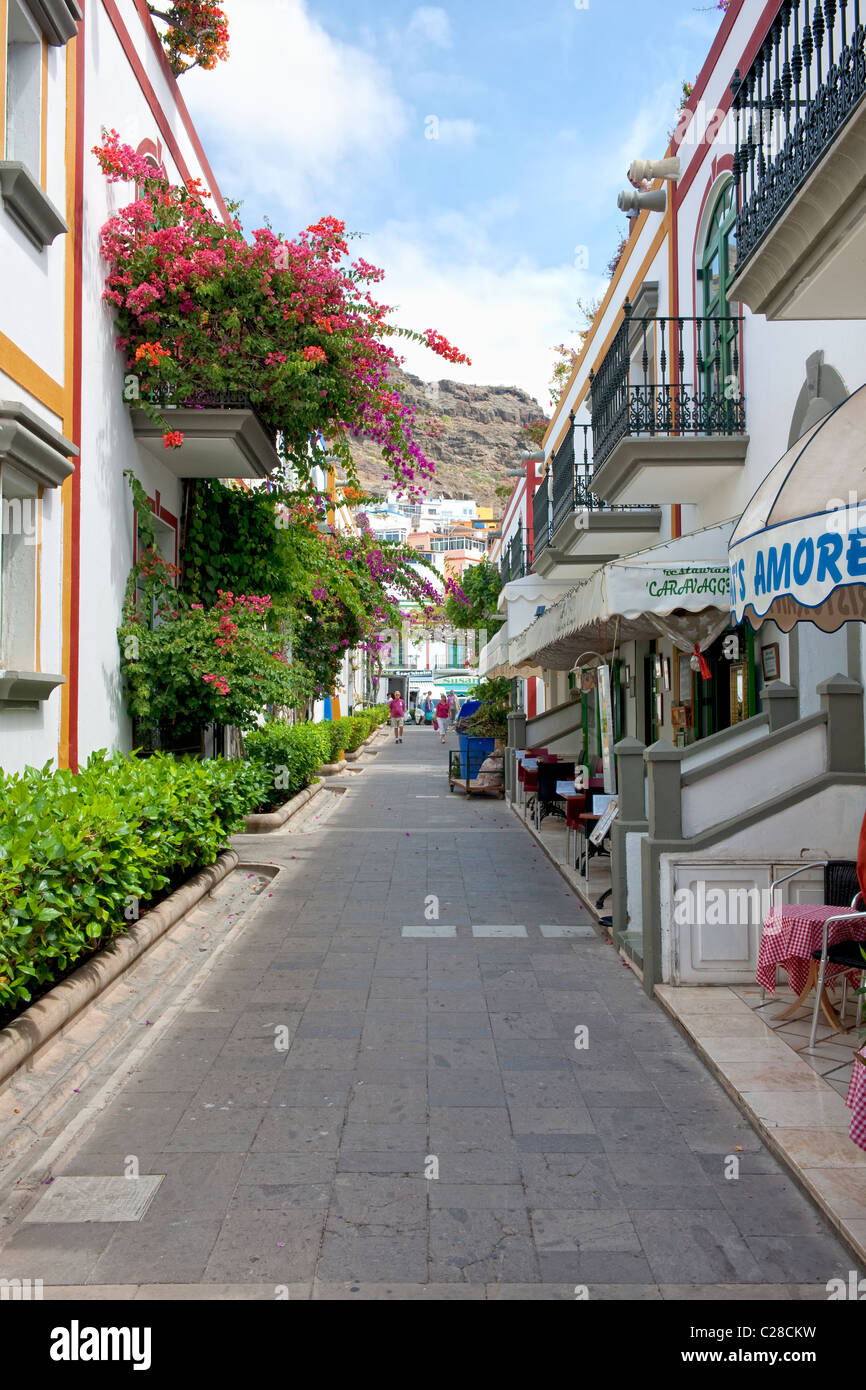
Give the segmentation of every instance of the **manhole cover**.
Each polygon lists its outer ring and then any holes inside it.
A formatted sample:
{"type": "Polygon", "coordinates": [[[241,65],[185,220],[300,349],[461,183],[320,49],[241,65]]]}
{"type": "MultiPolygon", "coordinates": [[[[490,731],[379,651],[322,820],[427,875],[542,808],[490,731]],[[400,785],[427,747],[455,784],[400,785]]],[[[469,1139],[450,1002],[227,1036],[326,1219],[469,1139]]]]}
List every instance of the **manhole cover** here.
{"type": "Polygon", "coordinates": [[[23,1220],[27,1222],[50,1223],[123,1222],[141,1220],[163,1180],[164,1174],[136,1178],[93,1176],[58,1177],[23,1220]]]}

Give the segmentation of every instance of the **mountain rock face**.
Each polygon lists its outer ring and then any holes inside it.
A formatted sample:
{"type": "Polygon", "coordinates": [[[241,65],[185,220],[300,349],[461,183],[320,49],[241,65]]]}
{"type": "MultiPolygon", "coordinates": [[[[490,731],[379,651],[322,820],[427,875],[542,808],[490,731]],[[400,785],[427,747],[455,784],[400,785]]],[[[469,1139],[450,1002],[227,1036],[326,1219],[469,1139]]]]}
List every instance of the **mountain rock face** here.
{"type": "MultiPolygon", "coordinates": [[[[404,389],[404,399],[418,411],[417,439],[423,452],[435,466],[435,477],[426,487],[428,496],[465,497],[474,499],[480,506],[492,506],[499,515],[504,501],[495,495],[496,486],[515,481],[505,477],[507,468],[519,466],[521,449],[534,448],[524,431],[524,426],[542,417],[543,411],[537,401],[518,387],[476,385],[447,380],[428,382],[398,370],[393,377],[404,389]],[[438,438],[425,435],[421,427],[429,420],[438,428],[438,438]]],[[[384,464],[375,447],[362,440],[352,443],[352,452],[362,484],[371,492],[383,496],[393,485],[384,480],[384,464]]]]}

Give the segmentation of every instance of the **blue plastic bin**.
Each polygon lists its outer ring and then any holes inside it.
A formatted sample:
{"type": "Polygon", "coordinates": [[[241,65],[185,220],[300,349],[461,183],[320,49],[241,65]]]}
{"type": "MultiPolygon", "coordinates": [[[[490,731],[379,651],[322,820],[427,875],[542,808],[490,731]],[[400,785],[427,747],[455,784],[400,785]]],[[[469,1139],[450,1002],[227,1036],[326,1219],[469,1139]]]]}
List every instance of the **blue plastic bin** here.
{"type": "Polygon", "coordinates": [[[493,753],[495,745],[495,739],[491,737],[476,737],[460,734],[459,738],[460,756],[460,778],[474,780],[477,776],[482,764],[489,755],[493,753]]]}

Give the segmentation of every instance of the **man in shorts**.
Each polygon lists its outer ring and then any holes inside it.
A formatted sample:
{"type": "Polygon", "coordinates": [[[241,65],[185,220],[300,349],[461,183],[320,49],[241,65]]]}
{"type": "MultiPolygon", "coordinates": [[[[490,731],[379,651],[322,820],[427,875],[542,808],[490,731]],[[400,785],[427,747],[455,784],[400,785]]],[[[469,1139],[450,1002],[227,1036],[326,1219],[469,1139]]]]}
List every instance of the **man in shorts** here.
{"type": "Polygon", "coordinates": [[[404,726],[405,706],[399,691],[394,691],[389,702],[390,723],[394,731],[395,743],[402,743],[404,726]]]}

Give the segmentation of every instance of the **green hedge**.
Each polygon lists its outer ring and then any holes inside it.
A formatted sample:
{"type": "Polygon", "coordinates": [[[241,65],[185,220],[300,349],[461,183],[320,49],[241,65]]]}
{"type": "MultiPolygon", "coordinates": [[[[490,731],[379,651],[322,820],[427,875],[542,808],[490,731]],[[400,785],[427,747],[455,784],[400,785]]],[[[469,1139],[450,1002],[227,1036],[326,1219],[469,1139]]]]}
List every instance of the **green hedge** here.
{"type": "Polygon", "coordinates": [[[310,784],[321,766],[331,759],[331,733],[329,724],[298,723],[294,724],[275,722],[244,736],[249,763],[257,769],[265,789],[262,801],[257,809],[269,810],[284,803],[310,784]]]}
{"type": "Polygon", "coordinates": [[[384,704],[334,722],[269,725],[246,735],[247,761],[199,760],[156,753],[148,757],[95,754],[79,773],[30,768],[20,774],[0,774],[0,1010],[28,1002],[36,989],[52,983],[74,963],[128,928],[138,911],[193,872],[214,862],[231,835],[243,829],[245,814],[281,805],[310,783],[322,765],[344,748],[353,751],[389,714],[384,704]]]}
{"type": "Polygon", "coordinates": [[[264,791],[260,771],[253,764],[177,759],[160,753],[146,759],[98,753],[80,773],[31,769],[11,776],[0,772],[0,1008],[30,1000],[33,989],[50,983],[84,955],[128,928],[141,907],[191,872],[214,862],[230,835],[243,828],[243,816],[260,801],[264,791]]]}

